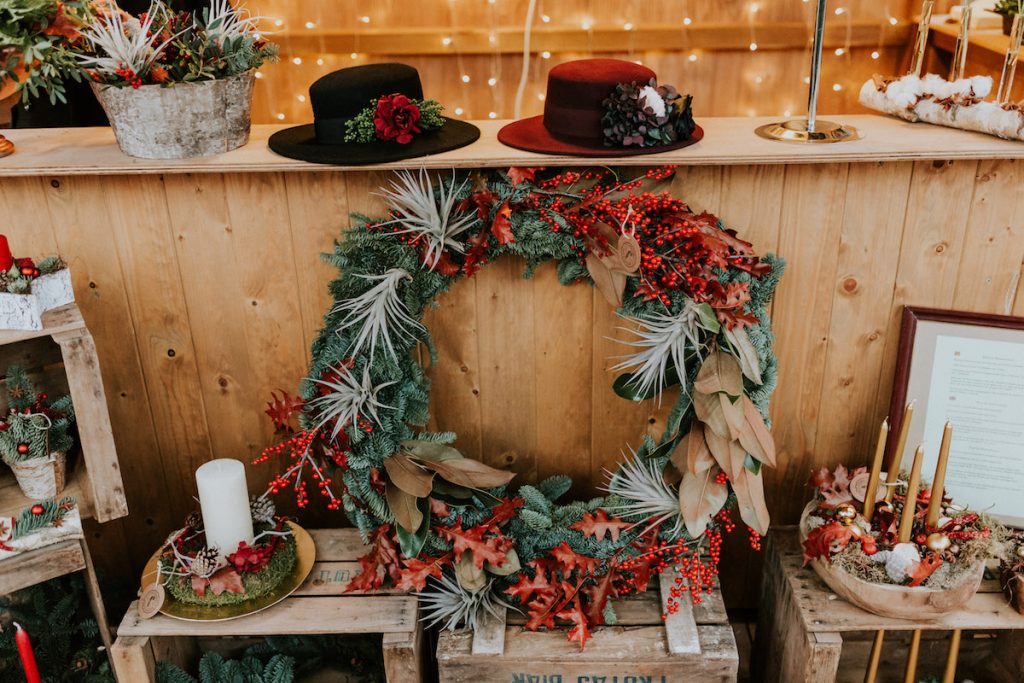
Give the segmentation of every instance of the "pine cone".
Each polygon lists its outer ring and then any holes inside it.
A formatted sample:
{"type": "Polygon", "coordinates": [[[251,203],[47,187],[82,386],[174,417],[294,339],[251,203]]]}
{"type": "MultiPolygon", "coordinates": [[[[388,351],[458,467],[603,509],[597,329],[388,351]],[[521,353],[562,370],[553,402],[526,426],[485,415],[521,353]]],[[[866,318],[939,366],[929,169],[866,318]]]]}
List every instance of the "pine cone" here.
{"type": "Polygon", "coordinates": [[[197,530],[201,529],[203,525],[202,515],[197,511],[193,511],[186,517],[185,522],[186,527],[190,529],[197,530]]]}
{"type": "Polygon", "coordinates": [[[272,523],[276,515],[276,508],[272,499],[268,497],[264,497],[250,496],[250,509],[252,520],[257,523],[272,523]]]}
{"type": "Polygon", "coordinates": [[[207,578],[211,575],[220,567],[219,554],[215,549],[207,548],[203,548],[197,552],[192,561],[190,570],[193,575],[203,578],[207,578]]]}

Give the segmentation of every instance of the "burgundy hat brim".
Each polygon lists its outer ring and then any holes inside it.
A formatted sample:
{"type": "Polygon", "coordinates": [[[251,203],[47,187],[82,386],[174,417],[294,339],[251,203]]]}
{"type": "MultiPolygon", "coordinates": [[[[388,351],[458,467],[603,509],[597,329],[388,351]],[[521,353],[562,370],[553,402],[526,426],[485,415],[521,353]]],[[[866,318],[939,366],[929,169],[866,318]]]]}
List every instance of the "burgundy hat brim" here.
{"type": "Polygon", "coordinates": [[[695,144],[703,138],[703,129],[698,125],[688,139],[665,145],[650,147],[626,147],[588,146],[570,143],[553,136],[543,124],[543,114],[530,118],[514,121],[501,128],[497,137],[501,143],[517,149],[551,155],[561,155],[583,157],[621,157],[654,154],[682,148],[695,144]]]}

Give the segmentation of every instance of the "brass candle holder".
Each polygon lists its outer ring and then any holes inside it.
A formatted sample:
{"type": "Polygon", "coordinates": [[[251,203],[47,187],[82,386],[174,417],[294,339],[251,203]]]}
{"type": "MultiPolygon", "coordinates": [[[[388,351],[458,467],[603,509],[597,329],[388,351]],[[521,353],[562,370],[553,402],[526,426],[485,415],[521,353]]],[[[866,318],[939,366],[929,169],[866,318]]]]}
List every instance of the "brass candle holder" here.
{"type": "Polygon", "coordinates": [[[807,118],[785,120],[760,126],[755,131],[758,136],[772,140],[802,143],[834,143],[860,139],[862,135],[855,128],[834,122],[817,119],[817,106],[819,94],[823,39],[827,0],[817,0],[817,5],[808,100],[807,118]]]}

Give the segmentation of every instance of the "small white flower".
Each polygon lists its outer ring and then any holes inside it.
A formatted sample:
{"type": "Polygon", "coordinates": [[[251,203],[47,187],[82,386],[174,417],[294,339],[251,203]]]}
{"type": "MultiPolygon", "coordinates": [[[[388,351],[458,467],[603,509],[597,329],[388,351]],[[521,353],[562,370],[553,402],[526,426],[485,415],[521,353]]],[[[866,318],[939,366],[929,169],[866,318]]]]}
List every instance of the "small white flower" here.
{"type": "Polygon", "coordinates": [[[656,89],[649,85],[641,88],[641,98],[644,99],[647,107],[651,108],[656,116],[661,117],[665,116],[666,110],[666,104],[656,89]]]}

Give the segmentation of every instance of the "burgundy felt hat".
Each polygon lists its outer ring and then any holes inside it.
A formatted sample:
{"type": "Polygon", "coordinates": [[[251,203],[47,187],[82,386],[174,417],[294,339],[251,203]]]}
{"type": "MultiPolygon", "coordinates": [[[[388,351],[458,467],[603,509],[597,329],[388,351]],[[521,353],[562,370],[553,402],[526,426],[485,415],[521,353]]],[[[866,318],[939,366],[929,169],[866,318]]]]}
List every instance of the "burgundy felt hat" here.
{"type": "Polygon", "coordinates": [[[703,129],[696,125],[688,136],[662,144],[647,146],[625,146],[608,141],[605,101],[617,93],[617,86],[629,84],[642,86],[657,78],[655,72],[644,66],[628,61],[602,58],[570,61],[556,66],[549,71],[544,114],[510,123],[499,131],[498,138],[503,144],[519,149],[547,154],[589,157],[616,157],[658,153],[691,145],[703,138],[703,129]]]}

